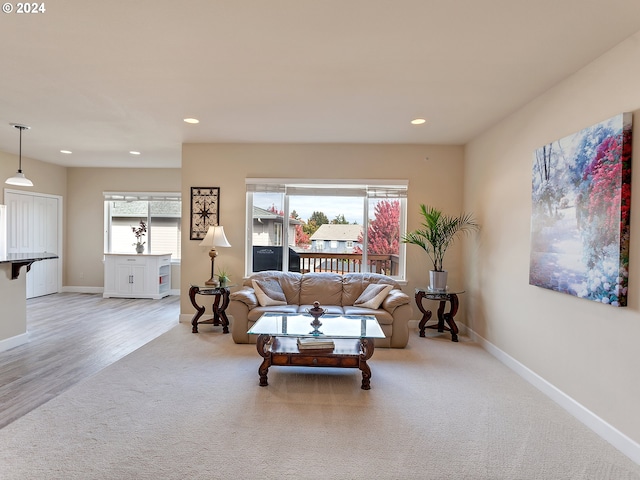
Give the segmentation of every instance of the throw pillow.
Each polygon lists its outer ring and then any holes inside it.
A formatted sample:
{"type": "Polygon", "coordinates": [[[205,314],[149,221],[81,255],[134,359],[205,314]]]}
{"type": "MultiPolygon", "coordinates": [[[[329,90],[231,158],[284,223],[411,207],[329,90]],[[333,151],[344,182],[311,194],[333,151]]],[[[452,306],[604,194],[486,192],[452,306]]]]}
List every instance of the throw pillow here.
{"type": "Polygon", "coordinates": [[[354,303],[354,306],[362,307],[365,308],[378,309],[379,307],[393,287],[392,285],[384,284],[369,284],[363,292],[354,303]]]}
{"type": "Polygon", "coordinates": [[[274,279],[268,279],[266,280],[252,280],[253,287],[259,302],[261,306],[282,305],[286,305],[287,303],[284,293],[278,281],[274,279]]]}

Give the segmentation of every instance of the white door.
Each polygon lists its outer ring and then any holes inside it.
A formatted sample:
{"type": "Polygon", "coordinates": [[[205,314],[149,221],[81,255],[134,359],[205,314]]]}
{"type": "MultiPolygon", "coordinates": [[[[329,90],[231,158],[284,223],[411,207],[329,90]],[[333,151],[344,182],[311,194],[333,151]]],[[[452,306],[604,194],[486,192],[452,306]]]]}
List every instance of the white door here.
{"type": "MultiPolygon", "coordinates": [[[[45,252],[58,253],[58,203],[57,198],[34,196],[33,215],[33,252],[45,252]]],[[[31,269],[27,277],[27,298],[35,297],[58,292],[58,259],[39,261],[32,264],[31,269]]]]}
{"type": "MultiPolygon", "coordinates": [[[[54,253],[61,256],[59,245],[60,241],[61,197],[23,192],[9,191],[5,190],[5,202],[7,206],[7,253],[38,253],[45,252],[54,253]]],[[[27,298],[45,295],[58,292],[59,288],[61,267],[61,258],[34,262],[27,276],[27,298]]]]}

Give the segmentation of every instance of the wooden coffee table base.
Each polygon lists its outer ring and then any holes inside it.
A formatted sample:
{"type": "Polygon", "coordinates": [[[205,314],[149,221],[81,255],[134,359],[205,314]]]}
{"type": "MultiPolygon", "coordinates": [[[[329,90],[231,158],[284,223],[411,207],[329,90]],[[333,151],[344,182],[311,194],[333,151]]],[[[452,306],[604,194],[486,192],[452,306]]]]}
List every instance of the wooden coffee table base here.
{"type": "Polygon", "coordinates": [[[279,337],[262,334],[258,336],[256,344],[258,353],[262,356],[263,360],[258,370],[260,378],[260,386],[268,386],[267,374],[270,366],[298,366],[352,368],[359,368],[362,373],[362,389],[369,390],[370,386],[371,371],[367,361],[374,353],[374,340],[369,338],[355,339],[333,339],[335,346],[334,350],[311,350],[299,351],[296,337],[279,337]]]}

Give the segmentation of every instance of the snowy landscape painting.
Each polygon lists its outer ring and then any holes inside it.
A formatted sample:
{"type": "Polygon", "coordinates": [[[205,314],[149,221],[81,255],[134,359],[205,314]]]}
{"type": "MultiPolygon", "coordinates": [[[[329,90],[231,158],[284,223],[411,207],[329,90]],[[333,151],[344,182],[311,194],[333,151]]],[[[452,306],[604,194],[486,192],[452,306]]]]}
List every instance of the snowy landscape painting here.
{"type": "Polygon", "coordinates": [[[631,147],[632,113],[623,113],[564,138],[541,147],[535,151],[533,162],[532,191],[531,243],[529,284],[614,306],[626,306],[629,252],[629,223],[631,188],[631,147]]]}

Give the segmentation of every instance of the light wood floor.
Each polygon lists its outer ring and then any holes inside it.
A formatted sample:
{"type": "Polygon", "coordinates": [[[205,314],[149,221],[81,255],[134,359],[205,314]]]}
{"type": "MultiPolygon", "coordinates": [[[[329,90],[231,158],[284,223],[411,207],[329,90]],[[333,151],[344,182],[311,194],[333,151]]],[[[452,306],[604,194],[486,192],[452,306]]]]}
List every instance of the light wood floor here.
{"type": "Polygon", "coordinates": [[[6,425],[58,395],[79,381],[90,376],[140,347],[179,323],[179,296],[170,296],[160,300],[104,299],[98,294],[61,293],[27,300],[27,324],[29,341],[25,344],[0,353],[0,429],[6,425]]]}

